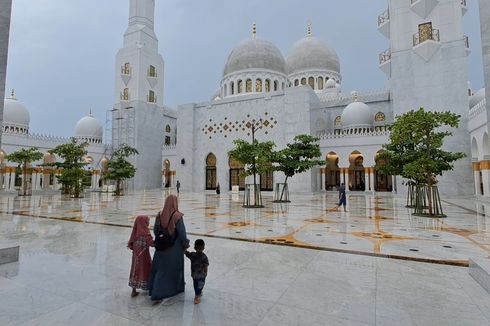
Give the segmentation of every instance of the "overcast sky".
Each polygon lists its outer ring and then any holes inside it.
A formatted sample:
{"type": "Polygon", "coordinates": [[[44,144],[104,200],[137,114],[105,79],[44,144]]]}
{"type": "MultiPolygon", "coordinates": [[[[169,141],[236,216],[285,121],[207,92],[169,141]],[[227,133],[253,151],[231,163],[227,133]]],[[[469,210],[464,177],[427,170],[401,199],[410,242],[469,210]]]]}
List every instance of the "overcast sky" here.
{"type": "MultiPolygon", "coordinates": [[[[160,42],[159,47],[165,61],[165,104],[175,108],[180,104],[208,100],[218,87],[225,61],[232,47],[251,35],[251,24],[256,21],[259,36],[273,42],[285,56],[296,41],[305,36],[307,22],[311,20],[314,34],[335,48],[340,58],[343,80],[342,89],[346,92],[353,90],[365,91],[384,89],[387,78],[378,68],[378,53],[388,48],[388,40],[377,31],[377,16],[386,9],[388,0],[156,0],[156,33],[160,42]]],[[[105,125],[107,111],[114,103],[114,57],[122,43],[123,34],[127,26],[129,6],[129,0],[13,0],[13,7],[7,80],[7,89],[15,88],[18,98],[27,106],[31,116],[30,132],[72,137],[76,122],[91,109],[95,117],[105,125]]],[[[483,88],[483,80],[478,11],[478,2],[471,0],[465,17],[466,33],[470,38],[472,52],[470,56],[470,80],[474,89],[483,88]]]]}

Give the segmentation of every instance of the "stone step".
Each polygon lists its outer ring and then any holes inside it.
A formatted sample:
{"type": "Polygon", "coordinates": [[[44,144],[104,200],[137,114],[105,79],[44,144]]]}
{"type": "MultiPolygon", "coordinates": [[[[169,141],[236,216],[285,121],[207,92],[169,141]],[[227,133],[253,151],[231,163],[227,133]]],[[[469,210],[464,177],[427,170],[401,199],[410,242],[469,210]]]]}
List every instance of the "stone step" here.
{"type": "Polygon", "coordinates": [[[9,263],[16,262],[19,260],[19,246],[15,246],[17,247],[6,248],[0,249],[0,265],[9,263]]]}
{"type": "Polygon", "coordinates": [[[469,261],[469,273],[472,278],[478,283],[490,294],[490,259],[478,258],[471,258],[469,261]]]}

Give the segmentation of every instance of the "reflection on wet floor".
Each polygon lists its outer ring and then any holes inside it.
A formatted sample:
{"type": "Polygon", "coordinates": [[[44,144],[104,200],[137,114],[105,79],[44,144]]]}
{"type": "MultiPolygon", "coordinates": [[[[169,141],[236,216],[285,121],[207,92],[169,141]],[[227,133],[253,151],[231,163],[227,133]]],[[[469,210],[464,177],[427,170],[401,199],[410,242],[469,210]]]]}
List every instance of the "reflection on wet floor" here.
{"type": "MultiPolygon", "coordinates": [[[[470,199],[455,199],[444,204],[444,210],[448,217],[444,219],[435,219],[411,216],[411,210],[404,207],[405,199],[400,197],[366,195],[355,193],[348,195],[348,212],[332,210],[338,198],[336,193],[317,193],[313,194],[293,194],[289,204],[272,203],[272,197],[264,196],[265,207],[261,209],[243,209],[240,197],[227,194],[219,196],[212,194],[180,194],[180,210],[184,212],[187,231],[194,235],[204,235],[213,237],[343,252],[461,265],[466,265],[469,257],[490,257],[490,219],[480,212],[485,208],[470,199]]],[[[68,221],[99,224],[124,227],[131,227],[135,216],[145,214],[154,216],[161,207],[168,192],[162,191],[144,191],[118,198],[108,194],[90,193],[80,200],[55,196],[35,196],[22,198],[0,197],[0,213],[68,221]]]]}

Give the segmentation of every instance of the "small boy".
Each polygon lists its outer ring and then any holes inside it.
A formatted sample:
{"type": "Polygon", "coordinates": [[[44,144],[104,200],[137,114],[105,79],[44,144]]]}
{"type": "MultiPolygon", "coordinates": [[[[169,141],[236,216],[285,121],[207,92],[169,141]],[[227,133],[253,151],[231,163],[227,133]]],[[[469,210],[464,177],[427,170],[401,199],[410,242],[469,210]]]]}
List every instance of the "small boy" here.
{"type": "Polygon", "coordinates": [[[199,304],[201,300],[202,292],[207,274],[209,263],[207,256],[203,252],[205,248],[204,240],[200,239],[196,239],[194,246],[195,252],[191,252],[187,251],[185,253],[186,257],[190,259],[191,263],[191,275],[193,279],[193,283],[195,292],[195,296],[194,303],[199,304]]]}

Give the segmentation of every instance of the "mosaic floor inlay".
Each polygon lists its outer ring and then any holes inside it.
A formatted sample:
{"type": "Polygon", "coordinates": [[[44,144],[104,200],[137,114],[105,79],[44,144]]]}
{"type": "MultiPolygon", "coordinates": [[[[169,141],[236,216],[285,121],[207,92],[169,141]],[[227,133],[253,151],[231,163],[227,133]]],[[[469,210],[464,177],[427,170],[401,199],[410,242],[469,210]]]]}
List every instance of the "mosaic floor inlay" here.
{"type": "MultiPolygon", "coordinates": [[[[348,212],[332,210],[338,198],[335,193],[293,194],[291,204],[274,204],[267,193],[264,197],[265,208],[261,209],[242,209],[240,195],[180,194],[180,209],[184,213],[187,231],[191,234],[230,239],[294,246],[317,249],[442,263],[467,265],[469,257],[490,257],[490,220],[482,211],[485,207],[471,200],[459,199],[444,202],[444,210],[448,217],[443,219],[435,219],[412,216],[410,210],[404,207],[404,198],[385,196],[376,196],[353,193],[348,194],[348,212]]],[[[66,199],[59,196],[35,196],[17,199],[10,197],[0,197],[0,213],[125,227],[131,227],[135,216],[143,214],[154,216],[161,207],[167,192],[163,191],[146,191],[118,198],[106,194],[92,193],[79,200],[66,199]]]]}

